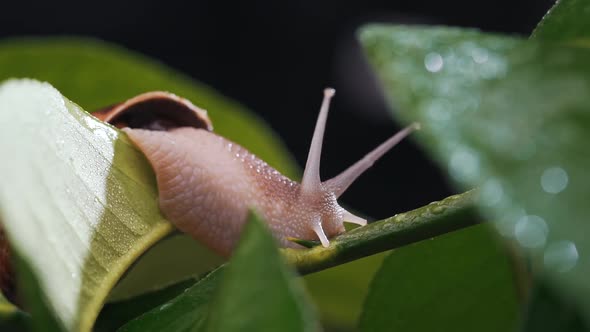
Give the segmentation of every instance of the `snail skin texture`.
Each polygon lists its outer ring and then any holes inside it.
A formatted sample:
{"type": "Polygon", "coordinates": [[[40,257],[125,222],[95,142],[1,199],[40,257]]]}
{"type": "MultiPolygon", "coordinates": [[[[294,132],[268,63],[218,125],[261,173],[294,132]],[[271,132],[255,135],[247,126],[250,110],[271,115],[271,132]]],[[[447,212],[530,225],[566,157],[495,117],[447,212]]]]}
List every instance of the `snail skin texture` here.
{"type": "Polygon", "coordinates": [[[149,92],[94,114],[101,119],[122,128],[148,159],[156,175],[159,193],[159,206],[163,214],[178,228],[222,255],[229,256],[237,242],[242,228],[246,221],[249,209],[254,209],[265,219],[273,235],[282,247],[302,248],[288,239],[320,240],[323,246],[329,246],[329,238],[345,232],[343,221],[366,226],[366,220],[354,215],[338,205],[337,198],[367,169],[386,152],[419,126],[413,123],[390,138],[338,176],[326,181],[321,181],[319,172],[322,143],[330,101],[335,93],[333,89],[326,89],[311,144],[303,177],[300,184],[284,176],[241,146],[213,133],[211,123],[206,113],[186,100],[165,92],[149,92]]]}

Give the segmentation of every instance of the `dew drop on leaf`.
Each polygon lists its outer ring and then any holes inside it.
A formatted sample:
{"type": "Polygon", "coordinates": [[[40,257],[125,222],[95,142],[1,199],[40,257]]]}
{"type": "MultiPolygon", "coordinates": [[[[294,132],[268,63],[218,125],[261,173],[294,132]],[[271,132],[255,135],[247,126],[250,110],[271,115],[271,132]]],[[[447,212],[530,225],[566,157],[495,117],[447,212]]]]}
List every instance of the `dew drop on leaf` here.
{"type": "Polygon", "coordinates": [[[424,59],[424,64],[426,69],[430,72],[434,73],[438,72],[443,68],[444,64],[443,57],[439,54],[434,52],[426,55],[424,59]]]}
{"type": "Polygon", "coordinates": [[[543,261],[546,268],[554,270],[563,273],[568,271],[572,269],[577,263],[579,256],[577,249],[574,243],[570,241],[561,241],[550,244],[544,252],[544,257],[543,261]]]}
{"type": "Polygon", "coordinates": [[[543,190],[548,193],[556,194],[562,191],[567,187],[568,183],[568,174],[563,168],[559,167],[552,167],[546,169],[543,173],[540,180],[543,190]]]}
{"type": "Polygon", "coordinates": [[[538,248],[544,246],[545,244],[548,233],[548,227],[544,219],[538,216],[532,215],[528,215],[523,217],[516,223],[515,230],[515,236],[518,242],[523,246],[529,248],[538,248]]]}

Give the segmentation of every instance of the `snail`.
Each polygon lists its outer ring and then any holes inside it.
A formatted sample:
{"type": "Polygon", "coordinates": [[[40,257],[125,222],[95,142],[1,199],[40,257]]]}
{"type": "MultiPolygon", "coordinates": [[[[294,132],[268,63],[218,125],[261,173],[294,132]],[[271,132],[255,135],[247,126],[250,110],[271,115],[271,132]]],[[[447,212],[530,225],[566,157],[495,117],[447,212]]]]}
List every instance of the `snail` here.
{"type": "Polygon", "coordinates": [[[249,209],[255,209],[262,217],[281,247],[302,247],[289,239],[318,240],[327,248],[331,238],[345,231],[343,221],[366,226],[367,221],[347,211],[338,204],[337,200],[358,177],[383,155],[410,133],[420,127],[417,123],[412,124],[391,137],[363,158],[332,179],[321,181],[319,172],[322,144],[330,101],[336,90],[328,88],[324,90],[324,95],[312,140],[303,176],[300,184],[286,177],[239,145],[212,132],[212,126],[206,112],[197,107],[187,100],[166,92],[147,92],[122,103],[93,113],[100,119],[122,129],[136,146],[144,153],[155,172],[159,194],[159,206],[164,216],[178,228],[223,256],[229,256],[239,237],[242,227],[246,222],[249,209]]]}

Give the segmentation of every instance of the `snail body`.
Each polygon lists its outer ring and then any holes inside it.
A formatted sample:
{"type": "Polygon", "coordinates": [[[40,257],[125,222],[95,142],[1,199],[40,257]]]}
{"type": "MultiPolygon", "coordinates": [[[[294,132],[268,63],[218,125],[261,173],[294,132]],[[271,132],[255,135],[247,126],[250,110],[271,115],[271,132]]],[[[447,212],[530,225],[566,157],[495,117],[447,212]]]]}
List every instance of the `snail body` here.
{"type": "Polygon", "coordinates": [[[334,93],[334,89],[325,89],[324,97],[301,184],[286,177],[241,146],[214,133],[206,113],[186,100],[165,92],[151,92],[135,97],[124,103],[97,113],[98,118],[123,128],[129,137],[145,155],[153,168],[157,179],[159,194],[159,205],[162,212],[177,228],[224,256],[229,256],[238,240],[243,226],[246,222],[249,209],[255,209],[264,219],[272,233],[282,247],[301,247],[288,239],[320,240],[323,246],[329,246],[329,238],[344,232],[343,221],[366,225],[366,220],[352,214],[341,207],[336,199],[368,168],[388,150],[417,128],[416,123],[399,132],[335,178],[321,182],[319,174],[319,168],[323,136],[330,100],[334,93]]]}

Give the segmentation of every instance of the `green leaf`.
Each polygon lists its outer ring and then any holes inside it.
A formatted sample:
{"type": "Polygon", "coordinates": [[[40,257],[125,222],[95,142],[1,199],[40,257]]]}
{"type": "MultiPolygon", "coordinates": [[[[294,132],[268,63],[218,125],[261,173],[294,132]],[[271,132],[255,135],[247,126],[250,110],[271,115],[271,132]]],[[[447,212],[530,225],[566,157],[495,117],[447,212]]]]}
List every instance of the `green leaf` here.
{"type": "Polygon", "coordinates": [[[523,331],[530,332],[551,332],[555,331],[566,332],[577,332],[590,331],[590,329],[581,316],[577,309],[561,297],[553,288],[540,280],[535,287],[529,304],[528,313],[523,325],[523,331]]]}
{"type": "Polygon", "coordinates": [[[491,332],[515,330],[519,308],[516,297],[510,263],[505,253],[498,245],[492,233],[487,229],[487,225],[479,225],[438,237],[432,240],[424,241],[394,251],[385,259],[381,268],[375,276],[365,303],[360,325],[361,331],[487,331],[491,332]]]}
{"type": "Polygon", "coordinates": [[[128,323],[119,330],[127,332],[138,331],[146,332],[167,330],[178,331],[314,331],[318,328],[314,315],[312,306],[306,299],[299,281],[282,260],[272,237],[258,217],[252,215],[243,232],[237,248],[229,264],[213,272],[172,300],[150,311],[128,323]]]}
{"type": "Polygon", "coordinates": [[[545,15],[533,32],[532,38],[537,38],[558,41],[563,41],[585,46],[586,47],[590,46],[590,2],[583,0],[558,0],[551,10],[545,15]]]}
{"type": "Polygon", "coordinates": [[[169,91],[190,100],[198,106],[206,109],[213,122],[215,132],[240,144],[287,176],[294,178],[299,175],[299,169],[278,138],[262,121],[239,104],[224,97],[207,86],[196,81],[153,60],[121,47],[96,40],[79,38],[22,38],[0,41],[0,81],[15,77],[27,77],[49,82],[64,95],[88,111],[94,111],[109,105],[121,102],[140,93],[157,90],[169,91]]]}
{"type": "Polygon", "coordinates": [[[361,259],[357,259],[348,263],[327,269],[311,274],[305,276],[304,279],[306,286],[311,298],[316,305],[321,318],[322,325],[326,330],[345,331],[351,331],[355,330],[361,313],[363,304],[371,281],[374,275],[389,252],[372,255],[361,259]]]}
{"type": "Polygon", "coordinates": [[[128,266],[149,246],[172,230],[172,226],[162,218],[156,204],[156,192],[153,176],[145,158],[128,140],[114,129],[91,117],[49,85],[33,81],[7,81],[0,86],[0,140],[0,154],[11,157],[0,165],[0,172],[6,177],[0,188],[0,217],[16,255],[20,257],[38,283],[40,291],[61,324],[68,330],[89,330],[109,291],[128,266]]]}
{"type": "Polygon", "coordinates": [[[221,267],[208,275],[186,290],[182,294],[167,302],[163,303],[155,309],[151,310],[131,321],[118,330],[120,332],[128,332],[139,331],[143,332],[158,331],[204,331],[206,322],[210,309],[210,304],[212,300],[214,292],[217,287],[225,269],[221,267]]]}
{"type": "Polygon", "coordinates": [[[583,315],[590,319],[590,287],[586,279],[590,272],[590,261],[581,258],[590,254],[590,243],[587,238],[590,228],[587,217],[590,213],[586,198],[590,196],[590,178],[587,174],[590,164],[585,142],[589,141],[590,73],[590,52],[581,48],[570,48],[452,28],[416,28],[385,26],[370,26],[363,29],[361,38],[370,60],[382,82],[390,103],[400,106],[399,116],[408,121],[420,121],[424,129],[418,136],[443,167],[447,168],[451,178],[464,187],[481,186],[480,205],[504,237],[512,240],[531,254],[536,272],[548,277],[561,293],[582,307],[583,315]]]}
{"type": "Polygon", "coordinates": [[[319,327],[316,322],[313,307],[306,297],[302,287],[292,270],[285,265],[273,239],[261,220],[253,214],[244,229],[240,241],[227,269],[211,309],[208,324],[208,331],[316,331],[319,327]]]}

